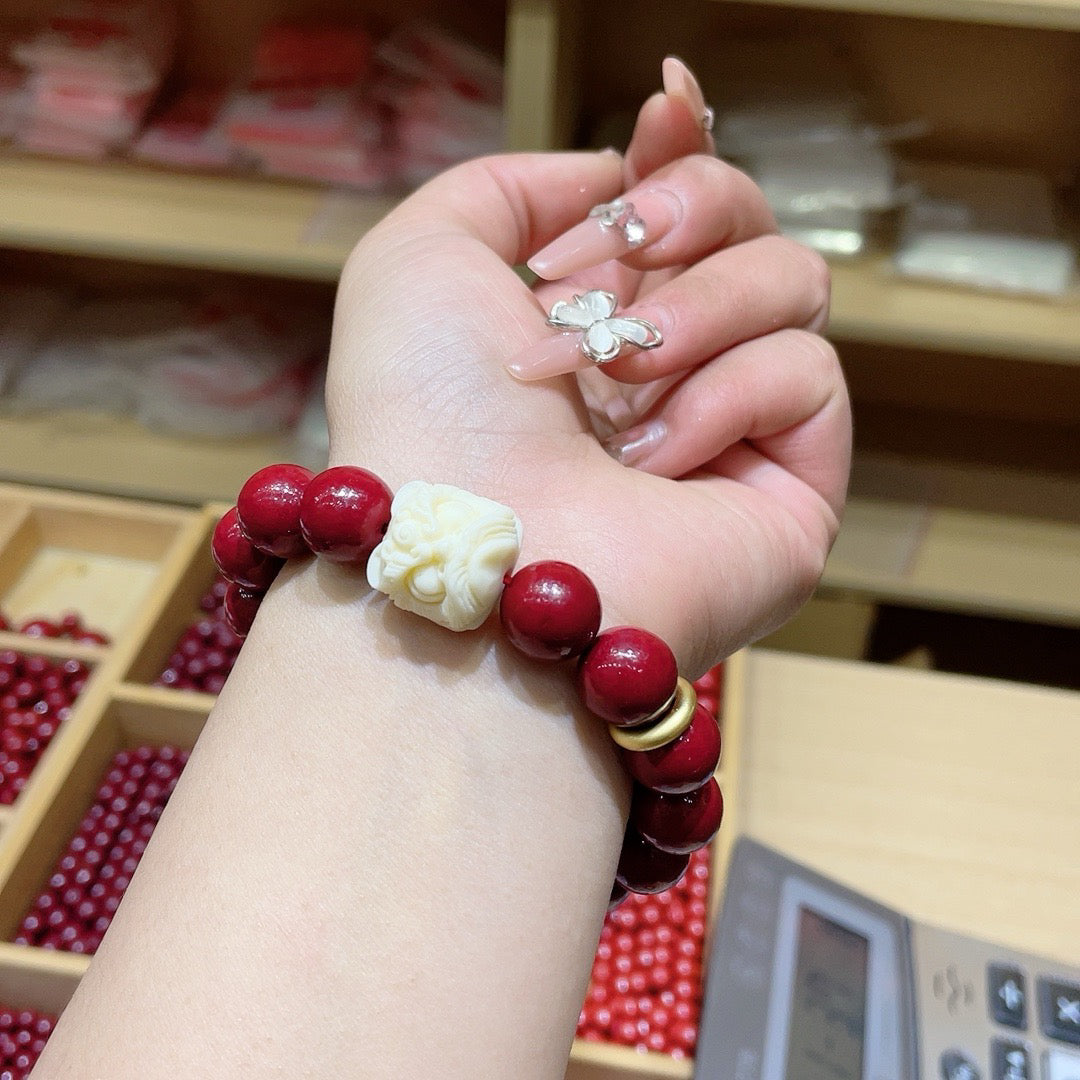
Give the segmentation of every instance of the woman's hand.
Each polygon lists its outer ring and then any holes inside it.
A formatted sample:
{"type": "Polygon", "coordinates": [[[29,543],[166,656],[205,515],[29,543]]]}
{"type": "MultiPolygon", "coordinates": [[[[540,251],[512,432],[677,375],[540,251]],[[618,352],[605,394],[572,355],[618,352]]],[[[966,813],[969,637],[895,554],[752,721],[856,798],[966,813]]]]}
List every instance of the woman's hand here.
{"type": "Polygon", "coordinates": [[[436,179],[408,199],[357,245],[341,280],[327,393],[333,462],[368,466],[395,488],[412,478],[452,483],[511,505],[526,526],[522,562],[549,557],[573,562],[594,578],[606,605],[605,623],[635,621],[670,640],[687,672],[696,672],[786,619],[814,588],[837,528],[847,477],[851,425],[845,388],[835,353],[821,337],[828,309],[827,273],[820,258],[778,235],[759,190],[741,173],[704,153],[657,163],[706,139],[682,99],[668,96],[646,103],[626,161],[614,153],[501,156],[468,163],[436,179]],[[561,335],[544,321],[552,303],[591,288],[615,291],[623,313],[643,316],[663,331],[661,348],[627,355],[586,376],[588,404],[606,414],[608,446],[601,443],[576,379],[559,372],[589,365],[577,350],[578,335],[561,335]],[[648,208],[646,243],[630,254],[530,288],[511,268],[543,253],[534,263],[547,277],[562,273],[556,239],[570,228],[602,230],[587,211],[619,196],[648,208]],[[644,163],[655,170],[624,191],[644,163]]]}

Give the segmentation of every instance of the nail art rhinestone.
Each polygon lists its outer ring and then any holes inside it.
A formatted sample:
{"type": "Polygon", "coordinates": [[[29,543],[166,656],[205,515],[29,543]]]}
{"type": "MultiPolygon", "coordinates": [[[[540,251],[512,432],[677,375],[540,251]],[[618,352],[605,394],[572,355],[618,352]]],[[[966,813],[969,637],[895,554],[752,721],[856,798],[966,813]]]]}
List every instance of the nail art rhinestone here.
{"type": "Polygon", "coordinates": [[[637,213],[633,203],[618,199],[611,202],[597,205],[590,210],[589,217],[598,219],[602,229],[619,228],[623,233],[627,243],[632,250],[644,243],[646,232],[645,222],[637,213]]]}

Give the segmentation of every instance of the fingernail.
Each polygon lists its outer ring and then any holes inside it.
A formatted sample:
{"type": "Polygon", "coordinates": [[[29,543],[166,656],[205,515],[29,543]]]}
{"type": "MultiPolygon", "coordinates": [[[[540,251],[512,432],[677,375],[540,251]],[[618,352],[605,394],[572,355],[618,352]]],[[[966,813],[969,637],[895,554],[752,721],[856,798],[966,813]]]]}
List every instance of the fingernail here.
{"type": "Polygon", "coordinates": [[[654,188],[630,193],[620,198],[624,208],[621,214],[613,210],[618,219],[615,224],[604,224],[600,216],[590,216],[554,240],[528,260],[527,266],[542,279],[555,280],[625,255],[631,251],[654,242],[672,229],[681,217],[682,204],[672,191],[654,188]]]}
{"type": "Polygon", "coordinates": [[[609,439],[603,445],[608,454],[627,467],[637,467],[650,457],[667,436],[667,427],[662,420],[652,420],[621,433],[609,439]]]}
{"type": "Polygon", "coordinates": [[[509,373],[521,381],[534,381],[562,375],[588,367],[591,362],[583,353],[581,347],[581,334],[576,333],[555,333],[518,354],[507,366],[509,373]]]}
{"type": "Polygon", "coordinates": [[[670,96],[682,98],[688,105],[694,117],[700,122],[704,123],[706,115],[706,104],[699,82],[689,67],[679,57],[669,56],[662,61],[662,74],[664,91],[670,96]]]}

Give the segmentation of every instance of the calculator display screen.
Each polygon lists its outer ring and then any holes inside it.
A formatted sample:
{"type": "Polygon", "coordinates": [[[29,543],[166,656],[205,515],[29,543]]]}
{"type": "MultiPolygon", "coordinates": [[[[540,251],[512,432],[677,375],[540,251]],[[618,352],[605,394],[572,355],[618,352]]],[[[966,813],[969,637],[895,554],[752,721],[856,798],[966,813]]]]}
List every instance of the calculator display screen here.
{"type": "Polygon", "coordinates": [[[867,999],[868,939],[826,918],[810,908],[803,906],[798,909],[797,946],[785,1075],[788,1080],[862,1080],[867,999]]]}

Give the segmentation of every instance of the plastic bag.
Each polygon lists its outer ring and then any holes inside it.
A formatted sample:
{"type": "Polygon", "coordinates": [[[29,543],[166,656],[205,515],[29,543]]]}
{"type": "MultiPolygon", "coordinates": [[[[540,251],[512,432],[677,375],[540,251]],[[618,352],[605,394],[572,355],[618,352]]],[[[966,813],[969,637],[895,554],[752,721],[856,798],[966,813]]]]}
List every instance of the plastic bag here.
{"type": "Polygon", "coordinates": [[[138,398],[137,417],[150,428],[168,433],[210,437],[240,437],[279,433],[293,426],[305,401],[314,360],[325,358],[328,326],[320,313],[298,309],[273,309],[239,296],[209,299],[190,324],[156,343],[155,355],[146,368],[138,398]]]}
{"type": "Polygon", "coordinates": [[[172,53],[176,30],[175,6],[162,0],[70,0],[57,6],[29,36],[13,45],[12,56],[29,70],[24,121],[15,129],[16,142],[31,150],[97,158],[130,142],[138,128],[167,69],[172,53]]]}
{"type": "Polygon", "coordinates": [[[194,86],[184,90],[153,118],[131,149],[134,157],[169,165],[211,168],[225,168],[241,164],[244,155],[227,138],[219,118],[225,101],[225,91],[222,87],[194,86]]]}
{"type": "Polygon", "coordinates": [[[67,293],[57,289],[33,286],[0,289],[0,393],[5,391],[50,335],[54,334],[71,301],[67,293]]]}
{"type": "Polygon", "coordinates": [[[322,180],[367,189],[381,187],[392,178],[384,148],[384,126],[377,108],[361,94],[371,67],[372,39],[360,28],[277,25],[264,30],[256,49],[253,74],[246,86],[230,95],[222,110],[220,124],[229,142],[269,174],[322,180]]]}
{"type": "Polygon", "coordinates": [[[903,275],[993,290],[1058,297],[1067,293],[1072,283],[1076,259],[1075,247],[1064,238],[1057,224],[1052,190],[1044,177],[1033,172],[944,165],[906,165],[905,175],[920,193],[903,214],[900,239],[893,266],[903,275]]]}
{"type": "Polygon", "coordinates": [[[12,394],[14,403],[25,408],[77,408],[113,413],[132,412],[138,399],[145,365],[164,336],[183,324],[189,308],[180,301],[157,298],[117,300],[95,300],[76,307],[65,320],[63,328],[28,361],[14,383],[12,394]]]}
{"type": "Polygon", "coordinates": [[[503,76],[501,64],[474,46],[423,24],[411,24],[396,31],[380,45],[377,54],[386,74],[377,89],[379,100],[389,109],[391,144],[401,179],[411,185],[419,184],[445,168],[466,159],[498,151],[504,143],[503,76]]]}

